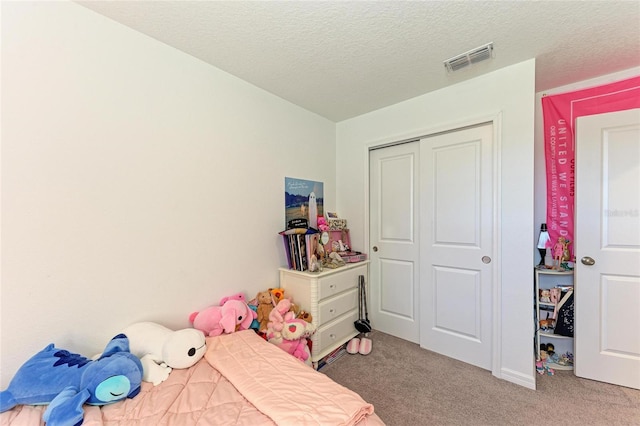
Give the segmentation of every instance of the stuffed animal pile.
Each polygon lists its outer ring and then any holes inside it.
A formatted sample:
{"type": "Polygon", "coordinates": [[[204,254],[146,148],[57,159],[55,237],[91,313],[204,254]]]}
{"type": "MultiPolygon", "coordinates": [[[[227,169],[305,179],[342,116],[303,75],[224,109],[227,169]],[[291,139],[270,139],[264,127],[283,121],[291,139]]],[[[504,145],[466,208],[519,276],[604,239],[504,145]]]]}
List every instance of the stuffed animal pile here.
{"type": "Polygon", "coordinates": [[[278,302],[284,299],[284,294],[285,292],[283,288],[270,288],[265,291],[258,292],[255,299],[250,302],[250,304],[256,304],[257,320],[259,324],[258,330],[262,333],[266,333],[269,320],[269,315],[278,302]]]}
{"type": "Polygon", "coordinates": [[[274,344],[301,360],[310,363],[310,352],[306,339],[315,332],[315,326],[311,322],[311,316],[284,297],[284,288],[270,288],[265,292],[259,292],[252,307],[247,302],[244,293],[240,292],[221,299],[219,304],[191,314],[188,319],[194,327],[175,331],[154,322],[143,322],[131,324],[111,340],[102,353],[89,359],[50,344],[31,358],[19,369],[6,390],[0,392],[0,412],[4,412],[19,404],[34,405],[48,405],[43,415],[43,421],[49,426],[81,424],[84,418],[83,404],[105,405],[127,398],[132,398],[140,392],[141,382],[146,381],[157,385],[166,380],[173,369],[189,368],[202,359],[206,351],[206,336],[216,336],[253,327],[274,344]]]}

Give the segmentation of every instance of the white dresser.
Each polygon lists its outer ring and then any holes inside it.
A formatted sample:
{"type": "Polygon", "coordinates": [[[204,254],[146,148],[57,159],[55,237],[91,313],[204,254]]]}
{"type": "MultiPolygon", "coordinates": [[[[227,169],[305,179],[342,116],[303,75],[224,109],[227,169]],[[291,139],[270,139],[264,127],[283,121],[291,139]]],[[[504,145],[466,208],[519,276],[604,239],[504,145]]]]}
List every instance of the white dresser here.
{"type": "Polygon", "coordinates": [[[311,360],[315,368],[318,361],[330,353],[336,348],[359,334],[353,324],[358,318],[358,275],[363,275],[368,286],[368,260],[363,262],[353,263],[334,269],[325,269],[320,273],[301,272],[280,267],[280,287],[285,290],[285,297],[291,297],[293,302],[311,314],[317,330],[312,337],[311,360]]]}

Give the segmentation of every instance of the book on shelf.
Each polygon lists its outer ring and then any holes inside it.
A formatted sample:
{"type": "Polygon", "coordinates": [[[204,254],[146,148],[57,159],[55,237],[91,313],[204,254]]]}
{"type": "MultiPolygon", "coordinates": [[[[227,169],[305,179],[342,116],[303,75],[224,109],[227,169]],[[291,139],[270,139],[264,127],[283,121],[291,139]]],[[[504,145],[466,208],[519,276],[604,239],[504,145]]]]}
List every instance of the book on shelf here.
{"type": "Polygon", "coordinates": [[[309,233],[305,234],[295,233],[291,234],[285,233],[281,233],[283,241],[285,253],[287,260],[287,265],[290,269],[294,269],[297,271],[304,271],[308,270],[311,259],[313,243],[313,236],[317,234],[309,233]]]}
{"type": "Polygon", "coordinates": [[[311,261],[311,257],[315,252],[314,248],[318,237],[316,231],[312,229],[302,231],[292,233],[287,231],[279,233],[282,235],[287,262],[289,269],[293,269],[299,271],[307,271],[311,261]]]}

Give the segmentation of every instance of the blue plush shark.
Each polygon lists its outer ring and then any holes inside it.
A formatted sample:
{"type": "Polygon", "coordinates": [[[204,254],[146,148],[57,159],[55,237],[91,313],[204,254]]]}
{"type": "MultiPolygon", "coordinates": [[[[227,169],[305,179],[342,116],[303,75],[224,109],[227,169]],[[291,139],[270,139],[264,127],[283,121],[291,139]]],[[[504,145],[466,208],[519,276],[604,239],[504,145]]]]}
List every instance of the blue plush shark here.
{"type": "Polygon", "coordinates": [[[127,398],[132,398],[140,392],[142,376],[142,366],[140,360],[129,352],[128,338],[123,334],[119,334],[111,340],[100,358],[94,361],[62,349],[57,348],[51,343],[21,366],[5,391],[0,392],[0,412],[6,411],[17,405],[49,405],[43,415],[43,419],[48,426],[65,425],[80,425],[84,418],[83,404],[105,405],[127,398]]]}

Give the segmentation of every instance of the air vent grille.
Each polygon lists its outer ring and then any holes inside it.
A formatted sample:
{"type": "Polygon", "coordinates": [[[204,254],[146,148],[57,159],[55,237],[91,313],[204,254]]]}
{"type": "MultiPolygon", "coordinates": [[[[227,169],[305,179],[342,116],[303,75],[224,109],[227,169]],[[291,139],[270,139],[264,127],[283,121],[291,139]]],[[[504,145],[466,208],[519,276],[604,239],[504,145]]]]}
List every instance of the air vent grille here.
{"type": "Polygon", "coordinates": [[[487,44],[451,58],[444,61],[444,65],[448,72],[453,72],[461,69],[473,64],[489,59],[493,58],[493,43],[489,43],[487,44]]]}

